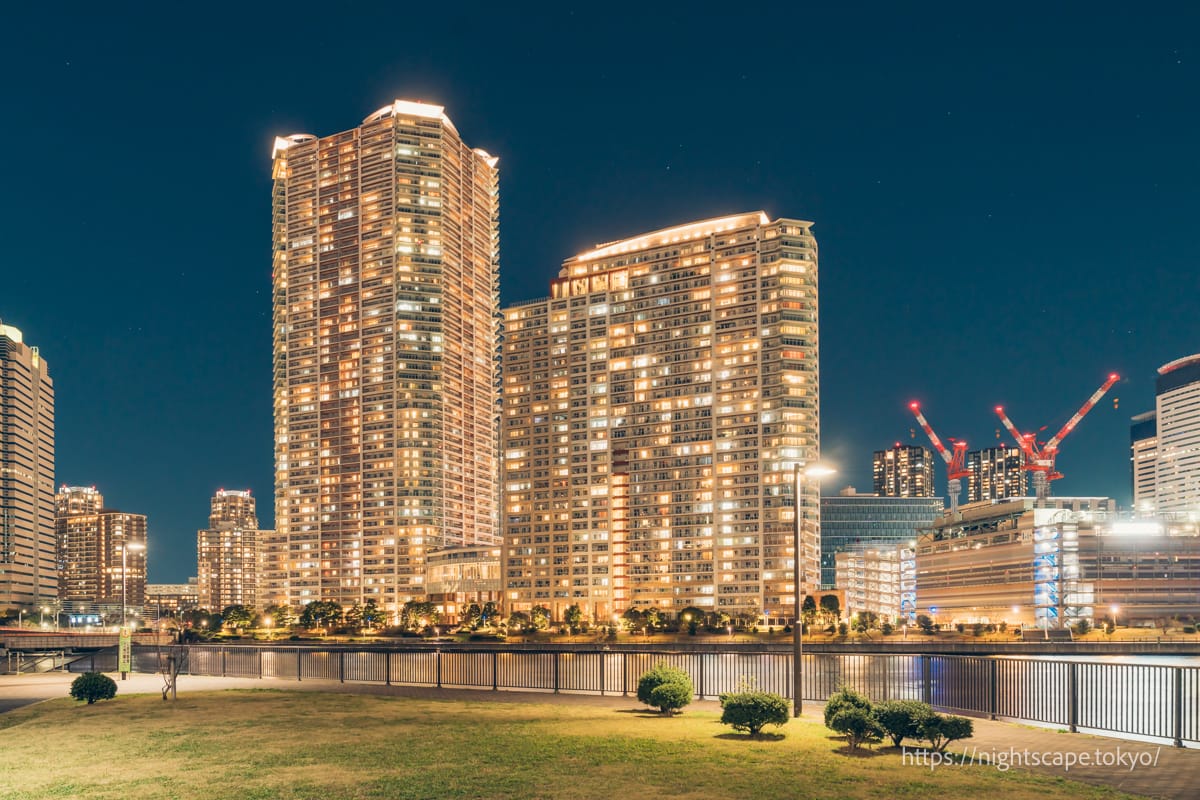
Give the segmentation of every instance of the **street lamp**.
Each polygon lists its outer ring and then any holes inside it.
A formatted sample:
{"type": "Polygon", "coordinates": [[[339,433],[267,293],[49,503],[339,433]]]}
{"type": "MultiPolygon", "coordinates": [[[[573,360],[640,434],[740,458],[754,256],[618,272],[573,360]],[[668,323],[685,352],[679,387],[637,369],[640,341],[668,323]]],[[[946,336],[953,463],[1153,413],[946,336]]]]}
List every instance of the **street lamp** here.
{"type": "Polygon", "coordinates": [[[794,515],[794,554],[793,575],[794,589],[793,658],[793,717],[800,717],[802,710],[802,663],[803,653],[802,636],[803,632],[802,607],[803,583],[805,576],[805,560],[802,545],[803,489],[805,477],[818,480],[822,477],[834,474],[836,470],[828,466],[815,464],[804,467],[797,463],[794,470],[795,510],[794,515]]]}

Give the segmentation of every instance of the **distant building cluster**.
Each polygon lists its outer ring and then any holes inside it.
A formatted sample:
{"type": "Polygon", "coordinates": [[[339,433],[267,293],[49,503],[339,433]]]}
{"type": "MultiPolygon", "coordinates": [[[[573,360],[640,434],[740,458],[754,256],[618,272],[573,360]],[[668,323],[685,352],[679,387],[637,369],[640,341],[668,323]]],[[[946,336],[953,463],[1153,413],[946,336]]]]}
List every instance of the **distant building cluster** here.
{"type": "MultiPolygon", "coordinates": [[[[962,440],[941,444],[915,404],[911,405],[936,450],[898,443],[872,453],[872,493],[827,493],[800,475],[820,458],[818,247],[811,222],[756,211],[693,221],[608,242],[565,258],[545,297],[499,307],[499,176],[496,158],[466,143],[442,107],[398,99],[340,134],[280,136],[272,153],[272,321],[275,529],[261,529],[250,491],[218,489],[196,540],[196,578],[185,584],[147,584],[148,527],[145,515],[109,508],[95,486],[55,486],[54,388],[45,361],[16,328],[0,324],[0,607],[54,607],[72,623],[101,624],[237,606],[299,609],[315,600],[377,606],[393,621],[411,601],[432,602],[448,621],[469,603],[497,602],[508,613],[543,607],[558,621],[573,607],[596,623],[638,608],[673,615],[693,607],[763,624],[788,624],[799,595],[834,591],[847,611],[907,623],[924,613],[944,621],[1013,623],[1051,627],[1098,618],[1151,619],[1200,613],[1200,354],[1160,367],[1154,410],[1134,417],[1129,438],[1135,514],[1121,514],[1108,498],[1050,498],[1057,443],[1021,433],[997,410],[1016,443],[969,451],[962,440]],[[952,486],[967,478],[968,502],[937,492],[942,459],[952,486]]],[[[1064,435],[1115,381],[1114,374],[1060,433],[1064,435]]]]}

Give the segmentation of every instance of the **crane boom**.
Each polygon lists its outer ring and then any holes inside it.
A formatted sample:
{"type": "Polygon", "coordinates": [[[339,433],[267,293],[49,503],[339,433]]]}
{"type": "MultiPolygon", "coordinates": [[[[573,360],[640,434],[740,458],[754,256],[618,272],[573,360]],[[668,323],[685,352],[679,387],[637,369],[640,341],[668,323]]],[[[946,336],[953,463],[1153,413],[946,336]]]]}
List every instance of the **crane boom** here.
{"type": "Polygon", "coordinates": [[[922,429],[939,454],[948,465],[952,463],[952,455],[934,431],[920,410],[919,403],[915,402],[910,403],[910,407],[922,429]]]}
{"type": "Polygon", "coordinates": [[[1035,462],[1041,456],[1036,451],[1032,435],[1022,435],[1004,411],[1003,406],[998,406],[994,408],[1002,424],[1014,439],[1015,443],[1025,456],[1028,464],[1035,462]]]}
{"type": "Polygon", "coordinates": [[[959,496],[961,491],[961,478],[969,476],[970,472],[965,465],[965,458],[968,446],[965,441],[950,439],[953,452],[946,448],[920,410],[919,403],[914,401],[910,405],[910,409],[914,414],[919,424],[947,466],[948,491],[950,499],[952,513],[957,512],[959,496]]]}
{"type": "Polygon", "coordinates": [[[1118,373],[1111,373],[1107,379],[1066,423],[1059,432],[1046,443],[1044,450],[1048,452],[1056,451],[1062,440],[1073,431],[1078,424],[1104,395],[1119,379],[1118,373]]]}

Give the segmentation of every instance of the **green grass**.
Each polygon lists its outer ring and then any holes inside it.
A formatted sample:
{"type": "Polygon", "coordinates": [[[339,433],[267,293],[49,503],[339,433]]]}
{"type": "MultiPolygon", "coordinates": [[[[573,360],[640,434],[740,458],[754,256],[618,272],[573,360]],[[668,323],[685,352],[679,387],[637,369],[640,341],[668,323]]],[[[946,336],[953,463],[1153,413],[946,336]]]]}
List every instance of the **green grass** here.
{"type": "Polygon", "coordinates": [[[842,743],[816,723],[789,722],[780,737],[750,740],[721,725],[715,712],[691,710],[671,718],[639,711],[582,705],[446,701],[285,691],[249,690],[189,694],[170,704],[155,696],[124,696],[88,707],[63,698],[0,715],[0,797],[10,800],[69,798],[136,800],[143,798],[310,798],[318,800],[349,798],[520,798],[629,800],[652,796],[671,800],[804,798],[911,798],[992,796],[1015,800],[1130,797],[1116,792],[1044,776],[981,767],[929,769],[902,765],[899,754],[884,750],[861,756],[845,755],[842,743]]]}

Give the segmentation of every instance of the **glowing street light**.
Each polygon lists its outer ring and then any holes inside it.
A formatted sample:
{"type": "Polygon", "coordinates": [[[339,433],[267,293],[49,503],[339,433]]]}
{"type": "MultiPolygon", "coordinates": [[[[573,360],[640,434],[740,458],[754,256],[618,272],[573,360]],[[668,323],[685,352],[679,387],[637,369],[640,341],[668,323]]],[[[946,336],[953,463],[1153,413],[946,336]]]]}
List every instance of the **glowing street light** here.
{"type": "Polygon", "coordinates": [[[819,480],[823,477],[835,474],[836,470],[830,466],[819,464],[814,464],[804,467],[797,463],[794,470],[794,492],[795,490],[793,580],[794,584],[793,661],[793,717],[800,717],[802,710],[802,669],[803,647],[802,597],[805,574],[805,554],[802,546],[803,500],[804,478],[819,480]]]}

